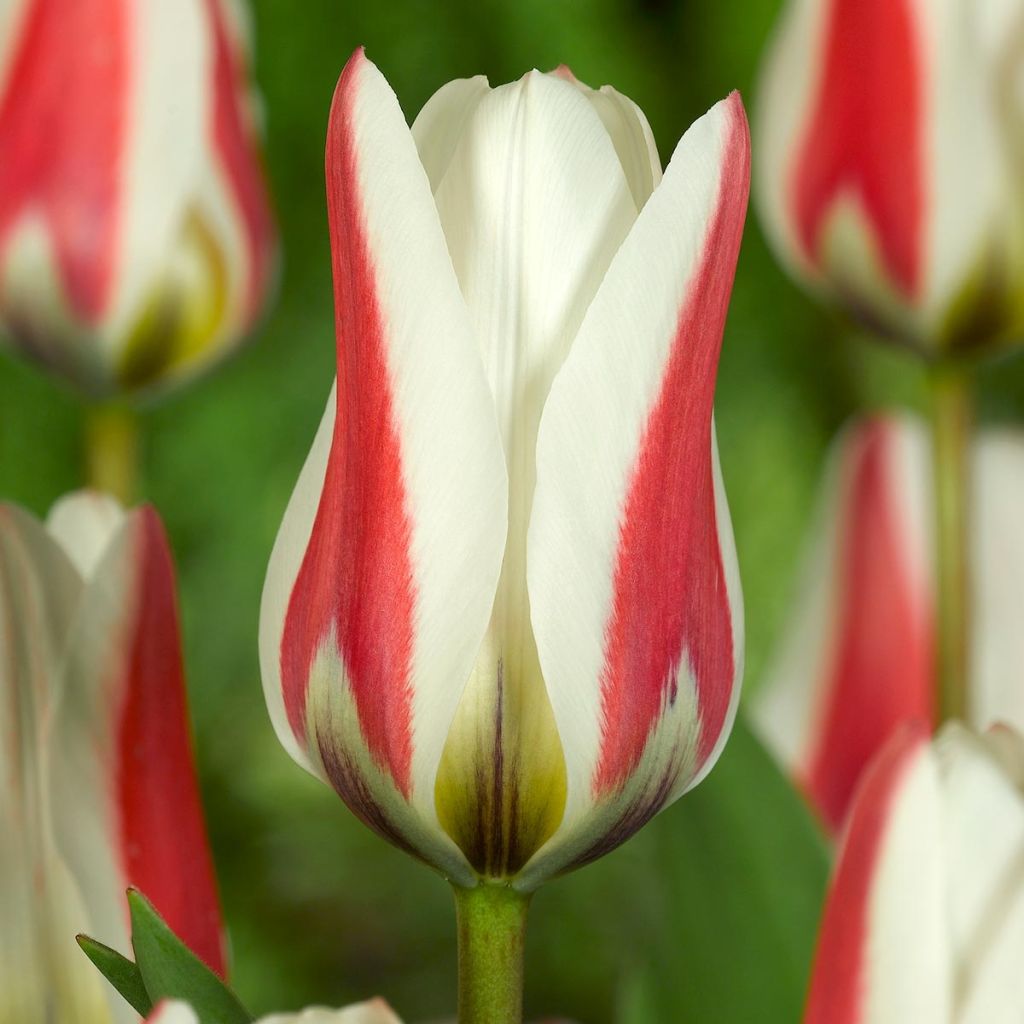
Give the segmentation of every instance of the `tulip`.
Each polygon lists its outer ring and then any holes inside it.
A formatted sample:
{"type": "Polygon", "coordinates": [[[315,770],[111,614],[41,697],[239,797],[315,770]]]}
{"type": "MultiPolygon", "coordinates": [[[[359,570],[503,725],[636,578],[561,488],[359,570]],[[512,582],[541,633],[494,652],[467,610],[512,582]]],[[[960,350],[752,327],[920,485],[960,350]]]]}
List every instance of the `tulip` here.
{"type": "Polygon", "coordinates": [[[274,265],[274,234],[255,142],[254,103],[246,82],[246,46],[237,8],[227,0],[15,0],[0,11],[0,324],[13,347],[96,397],[176,383],[226,354],[252,325],[267,292],[274,265]]]}
{"type": "Polygon", "coordinates": [[[910,0],[791,0],[765,59],[756,124],[759,159],[758,196],[764,224],[777,251],[796,276],[883,333],[932,354],[1019,339],[1024,323],[1024,206],[1024,134],[1019,77],[1024,70],[1024,13],[1019,4],[972,0],[917,3],[910,0]]]}
{"type": "Polygon", "coordinates": [[[282,743],[300,764],[331,785],[366,824],[470,889],[480,878],[512,880],[519,892],[611,850],[709,772],[725,741],[736,709],[743,651],[739,580],[711,418],[714,378],[745,212],[750,144],[742,104],[734,93],[684,135],[662,179],[646,119],[631,101],[608,87],[593,92],[564,73],[533,73],[493,91],[482,77],[450,82],[429,100],[410,131],[386,80],[359,50],[340,77],[330,117],[326,161],[337,327],[337,381],[274,546],[263,596],[260,631],[261,666],[269,710],[282,743]]]}
{"type": "Polygon", "coordinates": [[[929,744],[927,729],[909,727],[891,740],[866,772],[854,801],[824,911],[804,1024],[1009,1024],[1024,1018],[1020,965],[1024,952],[1024,804],[1024,739],[1004,727],[983,738],[954,723],[929,744]]]}
{"type": "MultiPolygon", "coordinates": [[[[375,999],[339,1010],[314,1007],[295,1014],[276,1014],[260,1018],[255,1024],[402,1024],[384,1000],[375,999]]],[[[147,1024],[199,1024],[198,1017],[189,1005],[179,1001],[166,1001],[157,1006],[147,1020],[147,1024]]]]}
{"type": "MultiPolygon", "coordinates": [[[[841,826],[859,776],[903,721],[934,719],[934,670],[937,643],[936,596],[932,526],[934,514],[929,441],[926,426],[909,416],[868,418],[851,424],[834,443],[792,610],[773,664],[753,703],[754,718],[765,741],[791,770],[831,830],[841,826]]],[[[1016,540],[1016,511],[1024,502],[1024,436],[989,430],[976,438],[971,459],[970,546],[975,570],[972,577],[971,719],[980,728],[1002,719],[1024,730],[1024,687],[1017,654],[1021,616],[1024,612],[1024,550],[1016,540]]]]}
{"type": "Polygon", "coordinates": [[[172,563],[160,521],[149,507],[125,512],[110,499],[84,491],[61,500],[44,526],[13,505],[0,505],[0,733],[4,738],[0,775],[0,1015],[2,1024],[50,1021],[72,1024],[137,1021],[77,948],[75,932],[87,931],[127,955],[131,952],[125,890],[132,885],[144,891],[172,927],[213,970],[225,969],[221,920],[189,740],[172,563]]]}

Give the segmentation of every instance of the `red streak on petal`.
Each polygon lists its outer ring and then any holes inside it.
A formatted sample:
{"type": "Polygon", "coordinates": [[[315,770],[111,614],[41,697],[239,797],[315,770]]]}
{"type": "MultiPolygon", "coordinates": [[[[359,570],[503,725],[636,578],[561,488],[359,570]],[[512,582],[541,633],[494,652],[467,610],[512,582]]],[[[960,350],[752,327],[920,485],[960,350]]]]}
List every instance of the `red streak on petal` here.
{"type": "Polygon", "coordinates": [[[69,302],[78,314],[93,324],[101,318],[110,299],[115,265],[119,191],[128,95],[130,12],[125,0],[30,0],[13,53],[4,93],[0,101],[0,262],[13,230],[25,216],[36,215],[45,222],[69,302]]]}
{"type": "Polygon", "coordinates": [[[249,271],[245,304],[247,321],[252,322],[258,313],[265,294],[274,258],[275,232],[261,165],[254,138],[249,130],[246,106],[248,91],[246,59],[230,36],[221,4],[224,0],[207,0],[207,10],[213,32],[214,67],[213,72],[214,103],[212,128],[215,145],[229,180],[229,189],[242,219],[246,240],[249,271]]]}
{"type": "Polygon", "coordinates": [[[335,290],[338,383],[336,421],[322,495],[308,547],[289,602],[281,654],[282,685],[289,722],[298,740],[306,742],[305,704],[310,670],[320,648],[332,640],[337,644],[368,748],[379,764],[387,768],[403,794],[409,796],[412,743],[410,687],[414,605],[409,522],[387,361],[385,328],[376,293],[374,257],[368,248],[361,206],[355,116],[360,70],[365,59],[357,50],[339,80],[330,118],[326,167],[335,290]]]}
{"type": "Polygon", "coordinates": [[[711,416],[718,359],[745,216],[750,164],[749,135],[739,96],[733,96],[717,207],[679,321],[657,402],[647,422],[626,502],[615,565],[612,612],[605,636],[605,661],[601,679],[603,724],[600,756],[593,783],[597,796],[615,789],[636,768],[650,733],[667,703],[675,702],[678,672],[685,657],[696,681],[701,727],[698,757],[703,762],[713,749],[726,719],[734,680],[734,659],[731,612],[719,546],[712,465],[711,416]]]}
{"type": "Polygon", "coordinates": [[[921,289],[924,218],[922,57],[918,50],[909,0],[832,0],[827,18],[820,88],[793,170],[791,198],[799,241],[807,258],[815,265],[819,260],[822,232],[837,199],[846,194],[858,197],[876,233],[882,259],[897,288],[909,298],[916,297],[921,289]]]}
{"type": "Polygon", "coordinates": [[[804,1024],[859,1024],[862,1020],[869,937],[869,903],[875,874],[895,796],[907,772],[928,742],[927,728],[908,725],[907,729],[892,740],[872,763],[859,786],[826,904],[819,938],[804,1024]]]}
{"type": "Polygon", "coordinates": [[[827,667],[826,703],[807,771],[806,786],[824,819],[834,831],[841,825],[860,773],[902,722],[932,719],[933,634],[930,595],[922,591],[921,573],[910,565],[899,514],[899,495],[893,493],[892,449],[894,426],[882,420],[869,422],[857,438],[849,467],[849,494],[838,529],[842,546],[837,615],[837,638],[832,660],[827,667]]]}
{"type": "Polygon", "coordinates": [[[209,966],[222,975],[226,970],[220,909],[205,828],[190,738],[173,565],[164,532],[156,512],[147,507],[138,512],[141,520],[135,536],[137,573],[124,674],[118,691],[124,694],[118,733],[119,768],[117,786],[125,883],[143,891],[174,932],[209,966]]]}

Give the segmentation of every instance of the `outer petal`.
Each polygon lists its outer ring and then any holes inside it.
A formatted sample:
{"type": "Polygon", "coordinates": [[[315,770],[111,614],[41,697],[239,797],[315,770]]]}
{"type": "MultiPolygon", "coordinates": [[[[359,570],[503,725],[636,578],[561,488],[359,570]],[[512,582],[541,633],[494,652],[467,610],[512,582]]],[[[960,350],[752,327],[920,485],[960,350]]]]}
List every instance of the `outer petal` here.
{"type": "Polygon", "coordinates": [[[540,658],[566,756],[569,798],[562,828],[526,868],[520,884],[528,888],[556,869],[592,858],[620,843],[710,767],[726,737],[735,707],[742,662],[742,618],[735,558],[711,425],[714,378],[746,206],[750,142],[741,100],[734,94],[694,125],[680,143],[664,180],[647,204],[604,278],[545,407],[537,451],[538,479],[528,545],[529,593],[540,658]]]}
{"type": "MultiPolygon", "coordinates": [[[[150,507],[129,513],[89,579],[70,641],[63,693],[56,715],[50,761],[57,842],[81,889],[93,934],[126,953],[130,950],[124,890],[132,885],[144,892],[178,935],[212,968],[223,974],[224,954],[219,908],[205,833],[188,729],[181,649],[172,562],[160,521],[150,507]]],[[[91,498],[78,498],[85,515],[91,498]]]]}
{"type": "Polygon", "coordinates": [[[428,182],[393,92],[360,50],[342,73],[332,110],[327,153],[328,200],[333,242],[339,382],[282,525],[268,572],[261,615],[261,665],[271,715],[288,750],[332,784],[353,810],[374,828],[470,883],[473,876],[435,819],[433,783],[445,737],[486,627],[501,562],[506,526],[506,476],[494,413],[466,310],[451,266],[428,182]]]}
{"type": "Polygon", "coordinates": [[[937,764],[929,749],[926,728],[903,731],[889,743],[867,772],[854,801],[827,901],[814,966],[805,1024],[893,1024],[897,1022],[953,1023],[954,974],[946,914],[943,803],[937,764]]]}
{"type": "MultiPolygon", "coordinates": [[[[942,769],[949,897],[948,908],[961,1009],[956,1020],[965,1024],[1011,1024],[1024,1016],[1024,986],[1019,963],[1024,945],[1024,797],[986,743],[959,725],[947,726],[935,745],[942,769]]],[[[1019,736],[1002,735],[1003,746],[1015,745],[1017,761],[1024,753],[1024,743],[1019,736]]]]}
{"type": "Polygon", "coordinates": [[[900,723],[912,718],[929,722],[932,714],[933,612],[931,560],[931,492],[929,450],[923,426],[910,419],[868,419],[848,427],[836,443],[824,483],[813,536],[805,558],[797,599],[776,662],[754,702],[755,717],[764,739],[796,775],[831,828],[839,828],[860,773],[900,723]]]}
{"type": "Polygon", "coordinates": [[[87,923],[70,877],[57,856],[51,832],[44,750],[65,640],[81,591],[81,580],[67,559],[38,523],[15,507],[0,505],[0,760],[0,1023],[9,1024],[52,1019],[73,1024],[96,1024],[111,1019],[97,974],[84,962],[71,937],[87,923]]]}

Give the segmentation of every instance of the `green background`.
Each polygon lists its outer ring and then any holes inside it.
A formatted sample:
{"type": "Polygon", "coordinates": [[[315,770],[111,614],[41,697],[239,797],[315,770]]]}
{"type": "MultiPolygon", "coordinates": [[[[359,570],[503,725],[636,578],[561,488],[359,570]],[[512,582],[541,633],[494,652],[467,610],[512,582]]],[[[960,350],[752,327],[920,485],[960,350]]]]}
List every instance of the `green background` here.
{"type": "MultiPolygon", "coordinates": [[[[333,322],[322,166],[327,113],[337,74],[360,43],[388,77],[410,119],[433,91],[448,79],[485,72],[495,84],[566,61],[585,82],[614,84],[644,107],[665,159],[687,124],[734,87],[754,109],[758,57],[781,4],[776,0],[527,0],[361,3],[326,0],[254,0],[256,71],[265,104],[268,166],[282,233],[284,258],[279,293],[252,345],[220,370],[141,413],[145,456],[141,490],[165,518],[179,566],[191,698],[208,818],[231,932],[237,989],[254,1012],[347,1001],[382,992],[410,1022],[442,1018],[454,1009],[454,926],[444,882],[362,829],[332,792],[295,767],[275,740],[264,708],[257,663],[256,624],[265,565],[284,507],[322,411],[333,371],[333,322]]],[[[797,1021],[826,871],[824,846],[804,809],[742,725],[709,780],[605,861],[547,887],[535,900],[529,939],[528,1011],[592,1023],[797,1021]]],[[[858,408],[894,401],[919,404],[922,382],[909,360],[865,344],[801,293],[775,265],[752,214],[741,257],[722,358],[716,408],[722,461],[739,551],[748,622],[747,694],[755,688],[786,610],[794,567],[827,444],[839,424],[858,408]]],[[[82,484],[83,403],[31,368],[0,356],[0,493],[42,514],[57,496],[82,484]]],[[[1019,419],[1022,369],[1006,362],[986,375],[986,417],[1019,419]]]]}

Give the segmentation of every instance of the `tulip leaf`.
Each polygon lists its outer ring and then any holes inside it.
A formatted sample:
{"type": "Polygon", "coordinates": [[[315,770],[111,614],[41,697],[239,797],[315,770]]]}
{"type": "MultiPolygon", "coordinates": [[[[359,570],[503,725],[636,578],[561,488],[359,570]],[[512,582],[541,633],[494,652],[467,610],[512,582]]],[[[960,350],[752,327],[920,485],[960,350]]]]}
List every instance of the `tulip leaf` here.
{"type": "Polygon", "coordinates": [[[253,1019],[226,984],[197,957],[172,931],[145,897],[138,890],[130,889],[128,895],[132,929],[132,942],[139,970],[149,996],[154,1004],[163,999],[180,999],[190,1003],[202,1024],[249,1024],[253,1019]]]}
{"type": "Polygon", "coordinates": [[[113,949],[85,935],[79,935],[76,940],[85,954],[112,986],[140,1016],[145,1017],[151,1012],[153,1004],[148,994],[138,967],[135,963],[113,949]]]}
{"type": "Polygon", "coordinates": [[[824,838],[805,803],[741,718],[737,723],[721,759],[706,780],[653,823],[653,869],[662,889],[659,935],[650,965],[659,982],[645,993],[658,1003],[653,1021],[714,1021],[718,1024],[740,1024],[751,1020],[798,1021],[807,989],[811,961],[828,876],[829,854],[824,838]]]}

